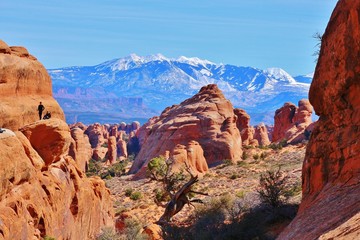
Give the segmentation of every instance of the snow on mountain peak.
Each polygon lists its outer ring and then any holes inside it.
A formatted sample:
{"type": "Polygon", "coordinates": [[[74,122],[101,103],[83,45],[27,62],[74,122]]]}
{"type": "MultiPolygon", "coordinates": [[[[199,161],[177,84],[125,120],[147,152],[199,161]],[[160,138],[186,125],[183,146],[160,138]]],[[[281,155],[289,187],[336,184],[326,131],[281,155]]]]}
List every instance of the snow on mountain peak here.
{"type": "Polygon", "coordinates": [[[266,74],[270,75],[270,76],[278,81],[284,82],[295,83],[296,83],[296,80],[289,74],[284,70],[280,68],[267,68],[267,69],[263,71],[266,74]]]}
{"type": "Polygon", "coordinates": [[[158,54],[150,55],[143,57],[138,55],[134,53],[133,53],[129,55],[128,56],[110,61],[105,63],[105,65],[110,65],[113,72],[114,71],[122,71],[137,67],[139,67],[143,64],[154,61],[168,61],[170,60],[161,54],[158,54]]]}
{"type": "Polygon", "coordinates": [[[147,62],[156,61],[168,61],[170,60],[163,55],[159,53],[157,54],[155,54],[146,56],[143,58],[145,63],[147,62]]]}
{"type": "Polygon", "coordinates": [[[216,64],[207,60],[203,60],[196,57],[193,57],[189,58],[184,56],[180,56],[179,58],[174,61],[177,61],[182,63],[186,63],[194,66],[201,65],[205,66],[208,65],[216,65],[216,64]]]}

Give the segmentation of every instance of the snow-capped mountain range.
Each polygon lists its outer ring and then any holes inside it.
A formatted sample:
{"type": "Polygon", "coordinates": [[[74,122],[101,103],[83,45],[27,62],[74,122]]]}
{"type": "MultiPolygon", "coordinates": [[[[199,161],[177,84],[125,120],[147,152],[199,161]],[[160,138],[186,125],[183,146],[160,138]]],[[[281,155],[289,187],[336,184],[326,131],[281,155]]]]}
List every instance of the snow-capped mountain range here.
{"type": "Polygon", "coordinates": [[[47,70],[52,77],[54,96],[63,108],[69,123],[76,121],[97,121],[101,122],[106,121],[117,122],[128,119],[145,119],[159,114],[164,108],[181,102],[197,93],[202,86],[212,83],[217,84],[224,94],[232,103],[236,107],[245,109],[251,117],[253,125],[262,122],[272,124],[275,110],[280,107],[286,102],[292,102],[296,104],[301,98],[307,98],[312,75],[298,76],[294,78],[281,68],[270,68],[263,70],[251,67],[242,67],[224,64],[218,64],[197,58],[188,58],[183,56],[176,59],[167,58],[160,54],[143,57],[132,54],[126,57],[105,62],[95,66],[69,67],[47,70]],[[116,102],[116,106],[110,105],[116,102]],[[80,116],[86,114],[85,118],[80,116]]]}

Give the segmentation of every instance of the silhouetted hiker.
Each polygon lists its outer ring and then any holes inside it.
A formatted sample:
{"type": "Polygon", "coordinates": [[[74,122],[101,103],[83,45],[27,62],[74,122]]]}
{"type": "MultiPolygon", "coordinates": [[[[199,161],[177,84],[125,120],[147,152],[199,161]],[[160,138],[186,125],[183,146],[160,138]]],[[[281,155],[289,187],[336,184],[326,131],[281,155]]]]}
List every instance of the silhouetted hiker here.
{"type": "Polygon", "coordinates": [[[51,117],[51,113],[48,111],[47,111],[43,118],[44,119],[50,119],[51,117]]]}
{"type": "Polygon", "coordinates": [[[42,113],[45,108],[42,104],[42,103],[41,101],[39,105],[38,106],[39,118],[41,121],[42,117],[42,113]]]}

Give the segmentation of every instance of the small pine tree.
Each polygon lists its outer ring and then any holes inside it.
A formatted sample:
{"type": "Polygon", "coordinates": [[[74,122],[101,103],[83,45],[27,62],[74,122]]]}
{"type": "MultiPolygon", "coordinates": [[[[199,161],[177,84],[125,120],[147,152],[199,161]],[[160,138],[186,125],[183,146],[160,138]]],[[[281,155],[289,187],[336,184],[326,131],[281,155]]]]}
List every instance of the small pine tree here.
{"type": "Polygon", "coordinates": [[[287,185],[288,177],[279,169],[276,171],[267,171],[265,174],[261,174],[259,182],[259,189],[257,190],[260,196],[260,199],[262,203],[267,204],[275,208],[281,206],[288,198],[287,194],[288,190],[288,183],[287,185]]]}

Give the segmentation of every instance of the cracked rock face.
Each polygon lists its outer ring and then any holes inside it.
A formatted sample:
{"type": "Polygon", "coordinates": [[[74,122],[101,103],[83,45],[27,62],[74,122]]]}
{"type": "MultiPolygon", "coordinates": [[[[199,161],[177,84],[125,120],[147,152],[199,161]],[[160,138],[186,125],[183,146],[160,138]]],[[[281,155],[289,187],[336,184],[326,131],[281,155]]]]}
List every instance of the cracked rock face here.
{"type": "Polygon", "coordinates": [[[178,144],[188,146],[191,141],[195,141],[200,145],[193,149],[203,149],[203,155],[208,165],[215,164],[227,159],[228,160],[236,161],[241,159],[242,153],[241,145],[242,145],[240,133],[236,125],[237,117],[234,113],[232,104],[227,100],[219,89],[215,84],[211,84],[202,88],[199,93],[179,104],[165,109],[159,117],[153,118],[139,130],[141,149],[131,169],[130,173],[136,173],[140,170],[144,170],[150,160],[155,157],[162,155],[170,155],[178,144]]]}

